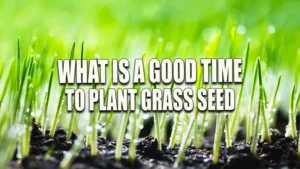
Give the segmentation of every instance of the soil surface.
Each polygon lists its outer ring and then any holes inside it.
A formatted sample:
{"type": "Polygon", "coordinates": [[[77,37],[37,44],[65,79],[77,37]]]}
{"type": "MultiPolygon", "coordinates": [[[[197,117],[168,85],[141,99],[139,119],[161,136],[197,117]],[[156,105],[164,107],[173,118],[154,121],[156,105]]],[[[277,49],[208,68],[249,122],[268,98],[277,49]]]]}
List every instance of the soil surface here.
{"type": "MultiPolygon", "coordinates": [[[[211,160],[213,149],[212,140],[204,140],[202,147],[200,149],[190,146],[186,149],[184,162],[178,168],[191,169],[205,168],[210,169],[253,169],[276,168],[300,168],[300,161],[297,155],[297,140],[290,137],[286,137],[279,131],[275,129],[270,129],[272,139],[272,143],[261,142],[258,144],[257,153],[256,155],[251,154],[250,149],[251,144],[244,141],[244,131],[242,128],[239,132],[237,141],[230,148],[226,148],[223,141],[220,151],[219,163],[213,164],[211,160]]],[[[129,148],[130,141],[125,140],[123,144],[123,156],[120,162],[116,161],[114,158],[116,143],[117,142],[98,137],[98,155],[95,157],[90,156],[90,149],[86,147],[81,150],[74,160],[70,168],[73,169],[153,169],[159,169],[172,168],[178,152],[179,145],[169,149],[166,144],[162,144],[162,151],[156,150],[157,144],[157,140],[149,135],[138,140],[137,144],[137,153],[136,162],[133,164],[130,163],[127,156],[129,148]]],[[[22,160],[18,160],[15,154],[8,168],[11,169],[54,169],[58,168],[60,162],[63,158],[65,153],[71,148],[76,138],[75,134],[72,135],[71,141],[66,141],[66,132],[61,129],[57,130],[53,139],[49,137],[48,132],[43,136],[39,126],[33,124],[32,136],[31,137],[30,156],[22,160]],[[45,156],[49,149],[53,149],[51,155],[45,156]]]]}

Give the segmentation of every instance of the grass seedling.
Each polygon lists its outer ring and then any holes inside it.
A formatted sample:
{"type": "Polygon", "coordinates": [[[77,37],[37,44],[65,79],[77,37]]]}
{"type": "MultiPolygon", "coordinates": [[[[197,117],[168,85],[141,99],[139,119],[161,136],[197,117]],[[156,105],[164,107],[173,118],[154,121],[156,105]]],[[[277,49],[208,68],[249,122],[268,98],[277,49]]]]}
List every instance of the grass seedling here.
{"type": "Polygon", "coordinates": [[[227,148],[232,146],[232,142],[230,134],[229,122],[229,118],[227,113],[225,116],[225,138],[226,146],[227,148]]]}
{"type": "MultiPolygon", "coordinates": [[[[97,130],[96,126],[97,122],[97,111],[96,111],[90,113],[90,120],[89,125],[87,130],[86,141],[86,146],[90,146],[91,148],[91,156],[96,156],[97,154],[98,149],[97,146],[97,130]]],[[[96,89],[96,84],[93,84],[92,88],[95,89],[96,89]]],[[[97,108],[95,109],[97,110],[97,108]]]]}
{"type": "MultiPolygon", "coordinates": [[[[138,134],[136,131],[136,127],[137,125],[139,129],[139,124],[137,124],[137,118],[138,114],[142,112],[139,108],[138,111],[131,114],[131,118],[130,133],[131,141],[129,147],[129,160],[131,164],[134,164],[136,156],[136,141],[138,137],[139,132],[138,134]]],[[[140,85],[137,85],[137,94],[139,97],[140,93],[140,85]]],[[[141,59],[144,60],[146,54],[144,52],[141,59]]],[[[136,100],[136,105],[138,104],[136,100]]]]}
{"type": "Polygon", "coordinates": [[[39,121],[43,120],[42,121],[42,132],[45,136],[47,125],[47,114],[49,102],[51,92],[52,82],[53,76],[54,66],[56,62],[56,58],[54,58],[52,63],[49,79],[48,83],[47,92],[45,93],[44,102],[42,108],[41,120],[38,120],[37,124],[38,123],[39,125],[39,121]]]}
{"type": "Polygon", "coordinates": [[[174,124],[173,122],[172,130],[169,143],[168,148],[173,148],[175,144],[175,140],[177,132],[178,126],[179,121],[180,113],[176,113],[174,116],[174,124]]]}
{"type": "MultiPolygon", "coordinates": [[[[114,113],[115,112],[111,112],[107,115],[106,119],[105,126],[104,130],[101,134],[102,137],[106,138],[107,134],[109,130],[110,124],[111,124],[114,113]]],[[[112,75],[107,86],[107,90],[108,89],[111,87],[112,83],[112,75]]],[[[108,95],[108,91],[106,91],[104,99],[105,99],[105,102],[107,102],[108,95]]],[[[99,113],[98,120],[100,120],[100,115],[99,113]]]]}
{"type": "MultiPolygon", "coordinates": [[[[198,130],[198,119],[199,111],[197,107],[195,111],[195,116],[194,131],[194,145],[196,148],[200,148],[201,147],[201,143],[199,143],[198,135],[199,137],[198,130]]],[[[201,70],[199,65],[197,68],[197,70],[198,78],[196,86],[196,90],[194,91],[198,91],[202,84],[201,85],[202,78],[202,74],[200,70],[201,70]]],[[[196,97],[195,104],[196,105],[198,104],[198,100],[196,97]]]]}
{"type": "MultiPolygon", "coordinates": [[[[163,113],[161,118],[159,126],[160,130],[160,135],[162,141],[164,139],[162,139],[165,134],[165,130],[167,117],[168,113],[166,112],[164,113],[163,113]]],[[[174,80],[171,84],[170,89],[173,90],[174,86],[174,80]]]]}
{"type": "MultiPolygon", "coordinates": [[[[180,114],[182,113],[179,112],[175,114],[173,118],[174,118],[173,123],[172,130],[169,143],[168,146],[168,148],[173,148],[175,144],[176,137],[178,129],[179,122],[180,118],[180,114]]],[[[186,47],[182,47],[182,57],[185,58],[186,58],[186,57],[188,53],[189,45],[184,46],[186,47]]],[[[183,127],[183,131],[185,131],[184,128],[186,128],[184,125],[183,127]]],[[[182,137],[182,133],[178,136],[182,137]]],[[[185,114],[184,118],[188,117],[185,114]]]]}
{"type": "Polygon", "coordinates": [[[130,137],[131,141],[129,147],[129,162],[132,164],[134,164],[136,156],[136,137],[139,137],[137,136],[136,135],[135,128],[137,117],[137,116],[136,112],[135,112],[131,114],[131,119],[130,124],[131,122],[130,129],[130,137]]]}
{"type": "Polygon", "coordinates": [[[129,119],[130,113],[130,108],[124,115],[123,113],[122,120],[120,130],[117,141],[115,156],[116,160],[120,161],[121,160],[122,152],[122,147],[124,139],[124,136],[126,131],[126,127],[129,119]]]}
{"type": "MultiPolygon", "coordinates": [[[[31,47],[29,47],[27,55],[24,62],[22,74],[20,84],[18,85],[17,83],[18,90],[16,94],[16,102],[14,102],[13,116],[12,118],[13,122],[17,122],[16,121],[18,117],[18,112],[21,100],[22,92],[24,87],[23,86],[25,80],[30,64],[31,63],[33,58],[31,56],[31,47]]],[[[17,61],[18,63],[19,61],[18,65],[21,62],[19,58],[17,61]]]]}
{"type": "Polygon", "coordinates": [[[195,138],[194,138],[195,140],[194,145],[196,148],[200,148],[202,144],[204,136],[204,133],[207,126],[205,125],[207,124],[206,120],[207,112],[204,112],[203,115],[201,123],[199,132],[195,138]]]}
{"type": "MultiPolygon", "coordinates": [[[[60,113],[61,108],[63,101],[64,98],[66,85],[65,84],[61,90],[60,97],[59,96],[58,107],[57,105],[55,116],[53,122],[51,126],[49,135],[50,137],[54,137],[55,132],[59,121],[60,113]]],[[[74,58],[75,44],[76,43],[73,43],[70,56],[70,59],[73,59],[74,58]]]]}
{"type": "MultiPolygon", "coordinates": [[[[74,109],[73,109],[71,113],[70,122],[68,126],[66,138],[68,140],[72,139],[71,138],[72,133],[74,128],[74,125],[77,114],[74,109]]],[[[84,48],[84,42],[82,42],[81,48],[81,52],[80,57],[81,61],[83,60],[84,48]]],[[[77,89],[81,87],[79,86],[81,85],[77,84],[77,89]]]]}
{"type": "Polygon", "coordinates": [[[246,51],[244,62],[243,75],[242,74],[243,79],[240,90],[238,97],[237,104],[235,111],[233,114],[233,118],[230,126],[231,132],[230,136],[234,136],[237,130],[238,123],[240,104],[241,106],[241,101],[243,94],[243,93],[245,82],[247,78],[247,72],[249,56],[250,46],[250,40],[248,40],[246,51]]]}
{"type": "Polygon", "coordinates": [[[276,88],[272,98],[272,101],[269,107],[268,107],[270,115],[271,120],[271,124],[269,125],[274,124],[275,119],[274,121],[275,115],[275,110],[273,110],[276,103],[277,96],[277,92],[278,93],[281,82],[282,75],[280,74],[278,78],[276,88]]]}
{"type": "MultiPolygon", "coordinates": [[[[117,140],[116,150],[115,153],[115,157],[117,161],[120,161],[122,156],[122,147],[123,143],[126,130],[127,125],[129,120],[131,110],[130,112],[130,100],[128,103],[128,109],[126,113],[122,115],[122,119],[120,129],[117,140]]],[[[136,88],[136,85],[133,85],[133,88],[136,88]]]]}
{"type": "Polygon", "coordinates": [[[253,78],[251,88],[251,93],[249,102],[248,107],[247,122],[246,126],[247,124],[246,131],[246,140],[247,142],[251,141],[252,127],[253,122],[252,119],[253,103],[255,90],[256,84],[257,74],[258,60],[256,60],[254,70],[253,78]]]}
{"type": "Polygon", "coordinates": [[[84,137],[84,136],[80,134],[75,141],[72,147],[65,155],[63,159],[59,165],[59,168],[62,169],[66,169],[70,168],[71,165],[76,155],[81,149],[83,146],[82,142],[84,137]]]}
{"type": "Polygon", "coordinates": [[[22,120],[26,127],[25,128],[25,132],[22,136],[21,134],[20,145],[21,154],[22,158],[26,157],[29,155],[30,139],[31,132],[32,118],[31,114],[32,110],[32,104],[33,106],[32,100],[34,92],[33,90],[34,90],[32,82],[33,78],[34,70],[35,63],[31,62],[29,69],[29,70],[26,88],[25,105],[23,112],[22,120]]]}
{"type": "MultiPolygon", "coordinates": [[[[155,135],[158,142],[158,150],[162,150],[161,145],[160,128],[158,112],[154,112],[153,117],[154,115],[154,123],[155,135]]],[[[156,58],[160,58],[162,53],[163,47],[163,39],[161,38],[159,38],[157,44],[155,56],[156,58]]],[[[156,87],[155,83],[153,86],[154,90],[156,87]]]]}
{"type": "Polygon", "coordinates": [[[0,150],[0,154],[2,158],[0,158],[0,168],[7,168],[7,166],[11,160],[14,154],[17,147],[17,139],[15,138],[18,138],[20,132],[24,132],[23,129],[24,131],[23,125],[21,129],[20,126],[21,125],[13,124],[13,125],[9,127],[7,131],[6,130],[3,138],[1,141],[0,150]]]}
{"type": "Polygon", "coordinates": [[[49,147],[47,152],[45,153],[44,158],[47,160],[49,160],[51,157],[52,152],[54,151],[56,146],[54,144],[49,147]]]}
{"type": "Polygon", "coordinates": [[[267,117],[266,116],[265,108],[266,106],[266,97],[265,90],[263,85],[262,74],[260,60],[258,57],[258,71],[259,87],[260,99],[259,97],[260,103],[258,104],[262,104],[259,110],[257,111],[261,111],[261,114],[263,123],[263,127],[262,142],[264,139],[268,142],[271,142],[271,138],[268,130],[269,130],[267,117]]]}
{"type": "Polygon", "coordinates": [[[284,135],[288,136],[291,136],[295,138],[297,136],[296,133],[297,133],[296,126],[296,107],[293,107],[297,105],[294,104],[295,96],[295,92],[296,88],[295,83],[292,88],[292,91],[290,95],[290,100],[289,117],[289,121],[288,125],[286,129],[286,134],[284,135]]]}
{"type": "Polygon", "coordinates": [[[186,131],[185,132],[181,143],[180,146],[178,153],[178,155],[174,164],[175,169],[177,166],[178,168],[178,166],[182,161],[184,157],[185,149],[186,149],[189,137],[189,136],[194,125],[194,123],[196,119],[193,116],[192,119],[190,121],[186,131]]]}
{"type": "MultiPolygon", "coordinates": [[[[140,108],[138,112],[135,112],[131,113],[131,120],[130,122],[131,124],[129,128],[130,136],[131,141],[129,147],[129,160],[131,164],[134,164],[136,156],[136,140],[138,136],[135,129],[137,124],[137,113],[141,113],[140,108]]],[[[137,95],[139,95],[140,89],[140,85],[136,88],[138,89],[137,91],[137,95]]],[[[136,104],[137,106],[137,103],[136,104]]]]}
{"type": "Polygon", "coordinates": [[[269,142],[271,141],[271,138],[268,131],[267,123],[267,119],[265,113],[265,104],[264,89],[262,81],[262,76],[261,69],[260,60],[258,57],[257,62],[257,70],[259,82],[259,96],[258,111],[255,117],[254,129],[252,137],[253,138],[252,140],[251,151],[254,155],[256,153],[258,140],[259,125],[259,121],[261,117],[262,118],[263,126],[264,129],[263,130],[262,138],[269,142]]]}
{"type": "Polygon", "coordinates": [[[0,99],[0,106],[1,108],[5,95],[6,95],[9,83],[12,76],[14,64],[15,64],[15,59],[11,61],[9,65],[9,67],[5,81],[1,94],[0,99]]]}
{"type": "Polygon", "coordinates": [[[224,126],[225,115],[223,114],[217,114],[216,128],[214,140],[213,151],[213,160],[212,158],[213,163],[217,163],[219,159],[219,152],[221,141],[222,133],[224,126]]]}
{"type": "MultiPolygon", "coordinates": [[[[154,118],[154,122],[155,134],[158,144],[158,148],[157,146],[158,150],[162,151],[160,150],[162,150],[161,145],[160,129],[159,119],[158,114],[158,113],[159,112],[156,112],[153,114],[154,118]]],[[[156,88],[155,84],[153,88],[156,88]]]]}

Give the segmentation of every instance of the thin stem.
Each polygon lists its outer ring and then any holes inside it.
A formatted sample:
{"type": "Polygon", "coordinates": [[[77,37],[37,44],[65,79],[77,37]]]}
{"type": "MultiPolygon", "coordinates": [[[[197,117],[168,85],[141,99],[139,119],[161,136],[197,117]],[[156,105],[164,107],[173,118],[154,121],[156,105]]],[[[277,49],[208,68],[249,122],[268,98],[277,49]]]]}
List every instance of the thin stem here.
{"type": "Polygon", "coordinates": [[[117,141],[115,156],[116,160],[119,161],[121,160],[122,154],[122,147],[124,139],[124,136],[126,131],[126,127],[129,119],[130,113],[130,109],[128,109],[128,110],[125,115],[124,113],[122,116],[122,118],[120,130],[117,141]]]}
{"type": "Polygon", "coordinates": [[[237,124],[238,126],[239,111],[241,103],[241,101],[243,94],[244,86],[247,76],[247,71],[249,55],[250,45],[250,40],[248,40],[246,51],[245,62],[243,70],[243,76],[242,74],[243,79],[240,90],[238,97],[237,105],[235,111],[233,115],[233,119],[231,124],[230,126],[232,133],[230,135],[234,136],[236,134],[237,124]]]}
{"type": "Polygon", "coordinates": [[[177,166],[178,168],[178,166],[182,161],[184,157],[184,153],[187,146],[189,136],[194,125],[195,119],[196,118],[192,118],[192,120],[190,120],[190,122],[188,126],[186,131],[185,132],[183,137],[182,142],[180,145],[180,146],[179,150],[178,155],[174,164],[175,169],[177,166]]]}
{"type": "Polygon", "coordinates": [[[61,169],[65,169],[70,168],[70,166],[72,163],[75,157],[76,153],[78,153],[82,147],[83,146],[82,142],[84,137],[80,134],[76,140],[75,141],[72,147],[65,155],[63,159],[59,165],[59,168],[61,169]]]}
{"type": "Polygon", "coordinates": [[[256,84],[257,74],[258,68],[257,63],[258,65],[258,60],[256,60],[254,70],[253,80],[252,81],[251,94],[248,106],[247,122],[246,139],[247,142],[251,141],[252,127],[252,114],[251,116],[253,109],[253,103],[255,90],[256,84]]]}
{"type": "Polygon", "coordinates": [[[277,84],[276,87],[272,100],[271,104],[269,108],[269,109],[271,116],[272,121],[271,124],[275,124],[274,123],[275,119],[274,121],[275,112],[273,112],[273,109],[276,103],[277,96],[277,92],[278,93],[281,82],[282,75],[280,74],[278,78],[277,84]]]}
{"type": "Polygon", "coordinates": [[[297,136],[296,133],[297,133],[296,128],[296,120],[294,110],[294,103],[295,89],[296,87],[294,83],[291,94],[290,95],[290,100],[289,117],[289,123],[286,130],[286,136],[290,136],[290,135],[295,138],[297,136]]]}
{"type": "Polygon", "coordinates": [[[156,111],[154,114],[154,120],[155,132],[158,143],[158,148],[157,146],[158,150],[162,151],[160,150],[162,150],[161,145],[160,133],[159,128],[159,121],[158,114],[156,111]]]}
{"type": "Polygon", "coordinates": [[[224,127],[224,123],[225,115],[223,114],[217,114],[216,128],[214,140],[213,151],[213,160],[212,158],[213,163],[217,163],[219,159],[219,153],[221,142],[222,132],[224,127]]]}
{"type": "Polygon", "coordinates": [[[169,148],[173,148],[175,144],[175,140],[177,132],[179,120],[180,113],[176,113],[174,117],[174,123],[172,128],[172,132],[170,137],[170,141],[168,147],[169,148]]]}
{"type": "MultiPolygon", "coordinates": [[[[77,120],[75,120],[77,115],[73,109],[71,113],[70,121],[67,131],[66,139],[69,140],[71,139],[71,136],[74,129],[75,121],[77,120]]],[[[84,49],[84,40],[81,45],[81,52],[80,56],[81,62],[83,61],[84,49]]],[[[77,84],[77,89],[81,88],[80,87],[80,84],[77,84]]]]}
{"type": "MultiPolygon", "coordinates": [[[[55,132],[58,124],[60,115],[60,111],[64,98],[64,96],[66,85],[64,85],[61,91],[58,103],[58,106],[57,106],[55,115],[53,123],[52,123],[49,135],[50,137],[54,137],[55,132]]],[[[75,47],[75,41],[72,46],[70,57],[71,61],[74,57],[75,47]]]]}
{"type": "Polygon", "coordinates": [[[1,94],[0,101],[0,108],[2,105],[2,103],[7,92],[7,87],[8,89],[9,84],[12,74],[13,66],[15,62],[15,59],[13,59],[10,64],[9,67],[5,81],[1,94]]]}
{"type": "Polygon", "coordinates": [[[258,75],[259,79],[260,93],[260,103],[262,103],[261,108],[258,110],[261,111],[262,118],[263,122],[264,129],[263,134],[263,138],[266,139],[267,142],[271,142],[271,138],[269,134],[268,127],[268,123],[267,118],[265,112],[265,108],[266,104],[265,106],[266,99],[265,90],[263,84],[262,78],[262,74],[260,60],[258,57],[258,75]]]}
{"type": "Polygon", "coordinates": [[[225,120],[225,132],[226,130],[225,135],[226,133],[225,137],[226,141],[226,146],[227,148],[232,146],[232,141],[230,136],[229,123],[229,117],[227,113],[225,116],[226,117],[225,120]]]}

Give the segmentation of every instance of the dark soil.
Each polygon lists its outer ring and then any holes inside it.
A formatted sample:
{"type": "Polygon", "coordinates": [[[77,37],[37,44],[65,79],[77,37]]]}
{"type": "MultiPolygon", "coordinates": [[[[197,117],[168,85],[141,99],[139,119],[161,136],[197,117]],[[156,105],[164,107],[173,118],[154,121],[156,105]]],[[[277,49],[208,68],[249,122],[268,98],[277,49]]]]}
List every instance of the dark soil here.
{"type": "MultiPolygon", "coordinates": [[[[235,144],[231,148],[226,148],[224,144],[221,145],[219,163],[213,164],[211,160],[213,149],[212,140],[204,140],[201,150],[191,146],[186,149],[184,162],[178,167],[188,169],[196,169],[200,168],[215,169],[252,169],[275,168],[300,168],[300,161],[297,156],[297,140],[285,136],[278,130],[270,129],[272,139],[272,143],[268,143],[262,142],[258,144],[257,155],[250,154],[250,143],[246,143],[241,135],[235,144]]],[[[116,142],[99,137],[98,140],[98,155],[95,157],[90,156],[90,149],[86,148],[82,149],[71,165],[70,169],[129,169],[172,168],[178,152],[179,146],[177,144],[174,148],[168,149],[166,144],[162,144],[162,151],[156,151],[157,140],[149,135],[140,139],[137,143],[137,155],[135,164],[129,163],[128,157],[129,141],[125,140],[123,144],[123,159],[118,163],[114,158],[116,142]]],[[[64,158],[64,153],[70,149],[76,137],[74,133],[70,141],[66,141],[66,134],[64,130],[58,129],[54,138],[50,138],[48,133],[44,136],[41,132],[39,126],[33,124],[32,136],[31,137],[30,156],[22,160],[18,160],[15,155],[8,168],[13,169],[54,169],[58,168],[60,161],[64,158]],[[45,159],[45,154],[50,148],[54,148],[49,158],[45,159]]],[[[241,129],[239,133],[240,136],[244,131],[241,129]]]]}

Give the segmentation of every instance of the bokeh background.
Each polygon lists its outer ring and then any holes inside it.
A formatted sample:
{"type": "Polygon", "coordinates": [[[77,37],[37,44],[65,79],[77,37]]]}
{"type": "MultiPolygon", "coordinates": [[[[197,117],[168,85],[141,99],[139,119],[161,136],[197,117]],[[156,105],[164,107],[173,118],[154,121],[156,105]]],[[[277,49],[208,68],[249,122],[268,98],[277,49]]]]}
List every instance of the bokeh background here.
{"type": "MultiPolygon", "coordinates": [[[[144,51],[151,57],[154,53],[158,37],[164,38],[163,57],[175,58],[180,57],[243,57],[247,41],[251,39],[250,61],[248,82],[245,89],[244,105],[246,109],[249,95],[253,67],[256,57],[261,56],[263,63],[264,77],[267,93],[271,95],[275,87],[278,74],[282,73],[283,79],[279,94],[279,104],[286,110],[288,109],[289,93],[294,82],[299,85],[300,67],[300,21],[299,16],[300,0],[180,0],[153,0],[149,1],[131,0],[103,0],[99,1],[93,0],[80,1],[68,0],[36,0],[31,1],[21,0],[0,0],[0,58],[5,67],[9,61],[17,56],[17,40],[20,36],[22,56],[26,54],[27,47],[31,46],[39,57],[46,58],[42,68],[49,70],[53,56],[57,54],[59,58],[68,58],[72,42],[80,43],[85,40],[85,58],[93,58],[96,54],[102,58],[129,58],[140,57],[144,51]]],[[[53,93],[58,97],[60,90],[55,77],[53,93]]],[[[79,44],[76,50],[76,57],[79,58],[79,44]]],[[[51,99],[53,105],[57,104],[55,99],[51,99]]],[[[47,76],[43,76],[46,85],[47,76]]]]}

